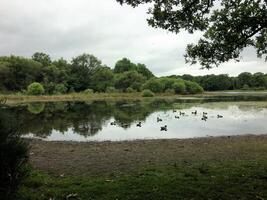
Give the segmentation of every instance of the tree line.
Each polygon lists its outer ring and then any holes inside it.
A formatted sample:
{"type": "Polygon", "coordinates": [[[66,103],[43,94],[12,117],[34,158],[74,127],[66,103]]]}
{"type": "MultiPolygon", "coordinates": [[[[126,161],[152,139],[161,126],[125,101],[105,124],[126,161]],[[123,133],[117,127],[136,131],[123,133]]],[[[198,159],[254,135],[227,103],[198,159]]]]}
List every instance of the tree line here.
{"type": "Polygon", "coordinates": [[[203,88],[196,83],[189,80],[184,80],[178,77],[166,77],[158,78],[143,64],[136,64],[125,58],[117,61],[113,69],[103,64],[98,58],[93,55],[85,53],[73,58],[70,62],[62,58],[56,60],[52,60],[49,55],[41,52],[37,52],[30,58],[21,57],[12,55],[8,56],[0,57],[0,92],[17,92],[25,94],[31,94],[35,95],[42,94],[60,94],[78,92],[90,93],[95,92],[128,92],[126,93],[145,91],[148,96],[153,92],[156,93],[171,92],[179,94],[194,93],[198,93],[203,92],[203,88]]]}
{"type": "Polygon", "coordinates": [[[258,72],[253,74],[248,72],[244,72],[235,77],[232,77],[226,74],[214,75],[194,76],[187,74],[185,74],[181,76],[171,76],[169,77],[176,78],[182,78],[182,79],[196,82],[206,91],[210,91],[231,90],[262,90],[267,89],[267,74],[261,73],[263,72],[258,72]]]}

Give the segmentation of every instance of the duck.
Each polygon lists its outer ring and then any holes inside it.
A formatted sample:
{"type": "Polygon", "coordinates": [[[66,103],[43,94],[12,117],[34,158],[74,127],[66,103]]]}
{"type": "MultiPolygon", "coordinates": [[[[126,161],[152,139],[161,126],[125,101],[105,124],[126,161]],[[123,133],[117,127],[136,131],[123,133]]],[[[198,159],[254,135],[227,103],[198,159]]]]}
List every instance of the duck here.
{"type": "Polygon", "coordinates": [[[141,127],[141,122],[138,122],[136,126],[139,127],[141,127]]]}
{"type": "Polygon", "coordinates": [[[176,120],[177,119],[181,118],[179,116],[175,116],[176,120]]]}
{"type": "Polygon", "coordinates": [[[185,113],[180,111],[179,114],[181,115],[185,115],[185,113]]]}
{"type": "Polygon", "coordinates": [[[203,115],[207,115],[208,113],[207,112],[203,112],[203,115]]]}
{"type": "Polygon", "coordinates": [[[177,112],[177,111],[173,109],[173,113],[177,112]]]}
{"type": "Polygon", "coordinates": [[[166,125],[160,128],[162,129],[159,130],[163,131],[167,131],[167,125],[166,125]]]}
{"type": "Polygon", "coordinates": [[[161,118],[157,117],[157,122],[161,122],[163,120],[161,118]]]}
{"type": "Polygon", "coordinates": [[[217,118],[223,118],[223,116],[221,115],[217,115],[217,118]]]}
{"type": "Polygon", "coordinates": [[[192,114],[197,115],[197,110],[194,110],[196,111],[192,112],[192,114]]]}

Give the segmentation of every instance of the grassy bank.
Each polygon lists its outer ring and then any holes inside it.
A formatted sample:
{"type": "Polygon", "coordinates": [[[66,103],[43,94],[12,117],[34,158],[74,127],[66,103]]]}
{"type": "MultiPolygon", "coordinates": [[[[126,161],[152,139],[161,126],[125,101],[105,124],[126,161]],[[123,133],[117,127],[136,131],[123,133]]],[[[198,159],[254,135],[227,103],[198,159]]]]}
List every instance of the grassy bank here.
{"type": "Polygon", "coordinates": [[[35,141],[31,142],[32,147],[31,154],[31,163],[35,169],[20,189],[20,199],[66,199],[71,196],[75,199],[153,199],[206,199],[249,199],[257,199],[261,200],[267,198],[267,136],[241,136],[239,137],[228,137],[178,140],[153,140],[149,141],[85,143],[65,142],[49,142],[35,141]]]}
{"type": "Polygon", "coordinates": [[[156,93],[154,97],[142,97],[142,93],[141,92],[133,93],[96,93],[90,94],[76,93],[61,95],[47,95],[37,96],[9,94],[0,94],[0,99],[4,99],[6,100],[8,104],[12,104],[30,102],[41,102],[64,101],[75,101],[98,100],[115,100],[122,99],[137,100],[141,100],[155,98],[173,99],[176,98],[190,98],[190,97],[194,98],[199,97],[222,96],[245,95],[266,95],[267,91],[241,91],[235,90],[237,91],[224,91],[210,92],[206,92],[202,94],[190,95],[176,95],[169,93],[163,93],[157,94],[156,93]]]}
{"type": "Polygon", "coordinates": [[[142,97],[142,93],[95,93],[91,94],[75,93],[71,93],[73,94],[59,95],[49,95],[35,96],[25,95],[5,94],[0,95],[0,99],[5,99],[8,104],[22,103],[29,102],[40,102],[71,101],[76,101],[97,100],[107,100],[126,99],[133,100],[137,99],[143,100],[141,99],[160,98],[175,98],[179,96],[177,95],[169,94],[163,93],[165,94],[158,94],[153,97],[142,97]]]}

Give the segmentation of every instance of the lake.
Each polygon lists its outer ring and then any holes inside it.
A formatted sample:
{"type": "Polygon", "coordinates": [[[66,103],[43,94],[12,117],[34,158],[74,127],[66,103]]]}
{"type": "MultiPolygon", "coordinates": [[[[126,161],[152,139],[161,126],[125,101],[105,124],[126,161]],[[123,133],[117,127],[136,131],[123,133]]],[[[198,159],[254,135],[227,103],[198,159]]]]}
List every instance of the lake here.
{"type": "Polygon", "coordinates": [[[0,109],[11,126],[18,126],[22,137],[33,138],[37,138],[49,141],[105,141],[107,140],[114,141],[144,139],[156,139],[187,138],[221,136],[252,134],[267,134],[267,94],[259,96],[253,95],[225,95],[206,97],[200,97],[165,100],[160,99],[140,101],[128,101],[124,100],[118,101],[99,101],[77,102],[30,103],[13,106],[7,106],[0,109]],[[207,113],[207,119],[203,120],[203,112],[207,113]],[[160,129],[166,125],[167,131],[160,129]],[[140,123],[141,127],[136,125],[140,123]],[[160,119],[163,121],[156,121],[160,119]]]}

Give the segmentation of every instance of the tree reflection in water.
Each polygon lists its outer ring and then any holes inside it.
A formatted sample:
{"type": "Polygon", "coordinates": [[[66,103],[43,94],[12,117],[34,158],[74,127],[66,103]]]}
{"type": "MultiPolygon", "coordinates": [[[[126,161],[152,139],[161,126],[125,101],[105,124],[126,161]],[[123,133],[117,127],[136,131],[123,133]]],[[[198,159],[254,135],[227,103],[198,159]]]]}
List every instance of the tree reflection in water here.
{"type": "Polygon", "coordinates": [[[172,104],[172,102],[162,101],[164,100],[158,100],[157,102],[153,101],[144,102],[140,101],[117,101],[111,102],[103,101],[81,102],[64,102],[42,103],[28,103],[27,105],[11,106],[5,109],[4,115],[9,116],[11,125],[20,122],[20,134],[26,135],[30,133],[37,137],[41,137],[44,138],[52,134],[53,129],[63,134],[71,128],[76,133],[86,137],[95,135],[112,119],[114,119],[120,127],[126,128],[138,121],[143,121],[152,113],[156,111],[172,104]]]}
{"type": "MultiPolygon", "coordinates": [[[[45,138],[51,135],[54,130],[63,134],[68,132],[70,129],[77,134],[87,137],[96,135],[103,127],[108,125],[112,119],[117,125],[125,129],[129,128],[132,125],[140,121],[144,122],[148,116],[157,111],[166,111],[173,108],[178,109],[187,109],[208,102],[205,106],[212,106],[212,102],[225,102],[220,104],[220,106],[226,106],[227,101],[245,101],[251,98],[243,97],[238,98],[226,96],[228,97],[214,97],[210,99],[195,99],[165,100],[161,99],[141,101],[137,100],[127,101],[128,100],[120,101],[99,101],[77,102],[30,103],[25,105],[11,106],[7,109],[6,108],[4,114],[14,121],[10,123],[15,124],[20,122],[20,133],[26,135],[30,133],[37,137],[45,138]]],[[[259,100],[266,100],[265,96],[264,99],[259,100]]]]}

